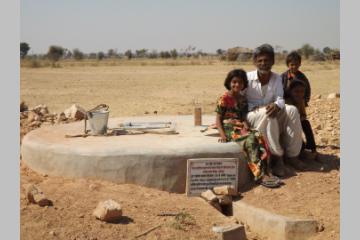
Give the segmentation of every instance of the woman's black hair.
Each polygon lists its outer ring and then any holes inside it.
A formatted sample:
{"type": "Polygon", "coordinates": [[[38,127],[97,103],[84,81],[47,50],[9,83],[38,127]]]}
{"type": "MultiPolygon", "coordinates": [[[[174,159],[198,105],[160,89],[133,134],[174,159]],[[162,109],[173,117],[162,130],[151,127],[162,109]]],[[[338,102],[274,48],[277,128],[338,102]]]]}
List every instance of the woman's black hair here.
{"type": "Polygon", "coordinates": [[[269,44],[263,44],[254,49],[253,56],[253,60],[255,61],[259,55],[267,55],[271,58],[274,63],[275,59],[275,53],[273,47],[269,44]]]}
{"type": "Polygon", "coordinates": [[[293,61],[300,63],[301,63],[301,56],[297,51],[293,51],[289,53],[286,58],[286,65],[288,66],[289,63],[293,61]]]}
{"type": "Polygon", "coordinates": [[[231,86],[230,85],[233,78],[236,77],[240,78],[243,81],[244,87],[242,90],[246,89],[248,85],[248,81],[246,72],[242,69],[234,69],[228,73],[226,79],[225,77],[224,85],[226,89],[231,90],[231,86]]]}

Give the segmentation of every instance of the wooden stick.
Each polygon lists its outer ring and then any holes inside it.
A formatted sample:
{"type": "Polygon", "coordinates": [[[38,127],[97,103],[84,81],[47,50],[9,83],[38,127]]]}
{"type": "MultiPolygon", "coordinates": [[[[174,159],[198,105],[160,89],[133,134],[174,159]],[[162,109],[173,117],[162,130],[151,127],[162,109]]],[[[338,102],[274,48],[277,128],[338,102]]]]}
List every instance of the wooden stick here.
{"type": "Polygon", "coordinates": [[[145,235],[158,228],[162,226],[162,224],[160,224],[156,226],[149,229],[142,233],[135,236],[135,239],[145,235]]]}

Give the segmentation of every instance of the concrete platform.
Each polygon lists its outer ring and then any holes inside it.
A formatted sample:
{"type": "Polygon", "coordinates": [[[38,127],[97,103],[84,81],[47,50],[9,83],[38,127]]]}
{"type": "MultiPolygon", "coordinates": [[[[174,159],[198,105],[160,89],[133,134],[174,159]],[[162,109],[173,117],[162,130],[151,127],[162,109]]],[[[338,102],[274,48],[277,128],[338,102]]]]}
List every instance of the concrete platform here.
{"type": "MultiPolygon", "coordinates": [[[[40,173],[57,176],[104,179],[120,183],[132,183],[173,192],[184,193],[186,184],[186,165],[187,159],[194,158],[234,157],[239,158],[239,189],[251,180],[251,174],[248,168],[242,152],[236,143],[218,143],[218,137],[207,136],[199,131],[204,127],[194,127],[194,121],[193,116],[151,116],[147,117],[138,117],[116,118],[109,120],[109,128],[117,128],[122,121],[175,121],[177,125],[176,130],[180,133],[176,135],[143,134],[139,135],[102,136],[92,136],[85,138],[65,138],[65,134],[82,134],[84,121],[74,123],[43,127],[30,132],[23,138],[21,150],[22,158],[30,168],[40,173]]],[[[203,116],[203,124],[211,124],[215,122],[215,116],[203,116]]]]}
{"type": "Polygon", "coordinates": [[[257,208],[244,202],[240,200],[233,202],[233,216],[234,216],[249,226],[251,230],[266,238],[280,240],[304,240],[308,239],[316,234],[317,230],[317,221],[310,219],[302,219],[283,216],[272,213],[263,209],[257,208]]]}

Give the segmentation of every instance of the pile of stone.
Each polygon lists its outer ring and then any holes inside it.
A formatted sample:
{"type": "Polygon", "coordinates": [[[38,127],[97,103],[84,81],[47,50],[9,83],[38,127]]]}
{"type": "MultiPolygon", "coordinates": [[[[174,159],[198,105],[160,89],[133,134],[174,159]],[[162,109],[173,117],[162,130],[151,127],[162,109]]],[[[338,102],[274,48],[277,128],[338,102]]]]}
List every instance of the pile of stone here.
{"type": "Polygon", "coordinates": [[[239,195],[239,194],[232,186],[226,185],[222,185],[224,186],[218,186],[203,192],[202,192],[200,196],[216,209],[226,215],[231,214],[232,208],[232,203],[233,197],[235,197],[239,195]]]}
{"type": "Polygon", "coordinates": [[[33,108],[28,107],[25,102],[21,102],[20,107],[20,127],[21,139],[26,133],[43,125],[51,125],[71,122],[83,120],[85,117],[84,110],[79,106],[75,104],[70,107],[63,112],[59,113],[60,114],[54,113],[50,113],[47,106],[42,104],[38,105],[33,108]]]}

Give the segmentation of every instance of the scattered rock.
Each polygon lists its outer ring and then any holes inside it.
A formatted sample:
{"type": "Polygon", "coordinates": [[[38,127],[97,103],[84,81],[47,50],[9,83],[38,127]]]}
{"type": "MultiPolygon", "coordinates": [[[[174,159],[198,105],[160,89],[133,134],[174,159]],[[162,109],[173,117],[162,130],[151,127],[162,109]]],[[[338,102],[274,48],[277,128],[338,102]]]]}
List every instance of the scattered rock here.
{"type": "Polygon", "coordinates": [[[328,144],[329,140],[328,138],[324,137],[320,137],[320,141],[325,144],[328,144]]]}
{"type": "Polygon", "coordinates": [[[97,184],[91,184],[90,183],[89,188],[91,191],[98,190],[99,189],[99,185],[97,184]]]}
{"type": "Polygon", "coordinates": [[[218,198],[217,197],[213,192],[212,190],[209,190],[202,192],[200,196],[204,199],[209,202],[218,202],[218,198]]]}
{"type": "Polygon", "coordinates": [[[314,129],[319,130],[323,129],[322,128],[321,124],[317,124],[314,128],[314,129]]]}
{"type": "Polygon", "coordinates": [[[85,118],[85,114],[86,112],[83,108],[76,104],[74,104],[69,108],[64,111],[64,113],[66,118],[70,118],[76,120],[83,120],[85,118]]]}
{"type": "Polygon", "coordinates": [[[237,196],[238,194],[238,193],[234,188],[234,187],[228,185],[224,185],[222,186],[214,187],[213,190],[215,194],[220,195],[224,195],[237,196]]]}
{"type": "Polygon", "coordinates": [[[144,114],[149,114],[149,112],[147,111],[145,111],[144,114]]]}
{"type": "Polygon", "coordinates": [[[28,123],[30,123],[34,121],[40,121],[41,119],[41,118],[36,112],[32,111],[28,112],[28,123]]]}
{"type": "Polygon", "coordinates": [[[24,119],[28,118],[28,113],[26,112],[21,112],[20,115],[20,119],[24,119]]]}
{"type": "Polygon", "coordinates": [[[113,200],[110,199],[99,203],[96,208],[93,212],[93,215],[98,219],[102,221],[109,222],[113,222],[121,218],[122,214],[122,210],[121,205],[113,200]]]}
{"type": "Polygon", "coordinates": [[[322,95],[321,97],[321,94],[317,94],[319,95],[315,95],[313,98],[314,100],[321,99],[322,95]]]}
{"type": "Polygon", "coordinates": [[[325,229],[324,225],[322,224],[320,224],[317,228],[318,233],[319,232],[323,232],[325,229]]]}
{"type": "Polygon", "coordinates": [[[43,115],[49,113],[48,108],[46,105],[41,104],[36,106],[31,110],[37,113],[38,114],[43,115]]]}
{"type": "Polygon", "coordinates": [[[332,93],[328,95],[327,98],[327,99],[331,99],[340,98],[340,93],[332,93]]]}
{"type": "Polygon", "coordinates": [[[41,121],[34,121],[32,122],[27,126],[32,127],[37,127],[41,126],[41,121]]]}
{"type": "Polygon", "coordinates": [[[64,112],[60,113],[59,113],[57,117],[57,121],[58,123],[63,121],[67,120],[67,119],[64,112]]]}
{"type": "Polygon", "coordinates": [[[216,197],[218,198],[220,206],[221,205],[231,205],[232,203],[232,197],[228,195],[217,195],[216,197]]]}
{"type": "Polygon", "coordinates": [[[49,234],[52,236],[56,236],[56,233],[54,231],[50,231],[49,234]]]}
{"type": "Polygon", "coordinates": [[[23,101],[20,103],[20,112],[28,111],[28,107],[26,103],[23,101]]]}
{"type": "Polygon", "coordinates": [[[159,112],[155,110],[153,113],[156,114],[159,112]]]}
{"type": "Polygon", "coordinates": [[[26,194],[28,201],[28,202],[37,204],[42,207],[51,205],[51,201],[47,199],[42,191],[36,186],[32,184],[31,184],[26,187],[26,194]]]}

